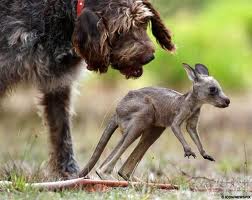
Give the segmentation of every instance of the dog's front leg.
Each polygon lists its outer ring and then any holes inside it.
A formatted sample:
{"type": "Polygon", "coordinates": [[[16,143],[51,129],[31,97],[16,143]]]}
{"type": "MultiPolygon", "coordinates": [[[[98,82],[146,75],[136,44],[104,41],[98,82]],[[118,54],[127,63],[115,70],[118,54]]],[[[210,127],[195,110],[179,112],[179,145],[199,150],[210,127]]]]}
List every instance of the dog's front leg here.
{"type": "Polygon", "coordinates": [[[71,101],[70,103],[71,87],[60,89],[56,91],[48,93],[44,93],[43,102],[45,117],[49,128],[50,136],[50,140],[52,148],[51,151],[50,165],[55,173],[61,177],[70,178],[77,175],[78,171],[78,167],[73,155],[72,142],[70,128],[70,107],[71,101]]]}

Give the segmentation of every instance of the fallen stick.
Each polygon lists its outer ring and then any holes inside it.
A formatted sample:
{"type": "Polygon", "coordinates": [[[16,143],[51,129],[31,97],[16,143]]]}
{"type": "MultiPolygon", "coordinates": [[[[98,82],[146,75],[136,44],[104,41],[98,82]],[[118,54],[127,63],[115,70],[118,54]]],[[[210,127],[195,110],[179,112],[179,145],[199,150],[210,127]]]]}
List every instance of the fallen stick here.
{"type": "MultiPolygon", "coordinates": [[[[110,188],[117,187],[140,186],[144,186],[167,190],[179,190],[179,186],[170,184],[147,183],[141,182],[131,182],[123,181],[101,180],[95,180],[82,178],[78,178],[76,179],[61,181],[52,182],[32,183],[26,183],[25,186],[28,187],[35,188],[39,190],[47,190],[54,191],[70,189],[82,189],[95,192],[96,191],[106,191],[110,188]]],[[[202,188],[193,188],[191,187],[188,189],[194,192],[225,192],[223,191],[234,192],[238,190],[218,187],[200,189],[202,188]]],[[[12,183],[14,182],[6,181],[0,181],[0,189],[13,185],[15,186],[16,185],[12,183]]],[[[247,192],[252,192],[252,188],[248,188],[247,192]]]]}
{"type": "MultiPolygon", "coordinates": [[[[103,186],[108,188],[111,187],[127,187],[131,185],[132,186],[138,186],[145,185],[149,187],[154,187],[158,189],[173,190],[177,190],[178,188],[179,187],[171,184],[161,184],[151,183],[133,182],[121,181],[101,180],[95,180],[80,178],[75,179],[62,181],[51,182],[33,183],[26,183],[25,186],[35,188],[41,190],[51,190],[56,191],[54,190],[73,189],[85,189],[85,187],[90,187],[98,185],[103,186]]],[[[13,185],[13,182],[7,181],[0,181],[0,188],[1,188],[13,185]]]]}

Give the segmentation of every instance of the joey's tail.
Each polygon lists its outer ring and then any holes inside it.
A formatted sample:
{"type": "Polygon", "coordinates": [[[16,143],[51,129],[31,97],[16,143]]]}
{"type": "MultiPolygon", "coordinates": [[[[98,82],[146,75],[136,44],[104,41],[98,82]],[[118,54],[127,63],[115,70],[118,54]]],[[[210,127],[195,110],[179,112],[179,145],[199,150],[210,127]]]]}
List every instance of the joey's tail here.
{"type": "Polygon", "coordinates": [[[96,147],[94,152],[89,161],[80,173],[79,176],[80,177],[85,177],[92,169],[99,159],[103,151],[112,135],[118,127],[117,120],[116,122],[116,117],[115,115],[110,119],[109,123],[105,129],[96,147]]]}

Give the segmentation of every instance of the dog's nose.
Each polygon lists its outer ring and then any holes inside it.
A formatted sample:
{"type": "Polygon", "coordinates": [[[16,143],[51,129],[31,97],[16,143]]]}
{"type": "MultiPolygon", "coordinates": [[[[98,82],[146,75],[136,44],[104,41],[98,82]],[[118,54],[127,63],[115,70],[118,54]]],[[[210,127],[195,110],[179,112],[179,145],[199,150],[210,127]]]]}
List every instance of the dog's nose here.
{"type": "Polygon", "coordinates": [[[146,64],[147,64],[152,61],[155,57],[153,54],[143,59],[141,64],[145,65],[146,64]]]}

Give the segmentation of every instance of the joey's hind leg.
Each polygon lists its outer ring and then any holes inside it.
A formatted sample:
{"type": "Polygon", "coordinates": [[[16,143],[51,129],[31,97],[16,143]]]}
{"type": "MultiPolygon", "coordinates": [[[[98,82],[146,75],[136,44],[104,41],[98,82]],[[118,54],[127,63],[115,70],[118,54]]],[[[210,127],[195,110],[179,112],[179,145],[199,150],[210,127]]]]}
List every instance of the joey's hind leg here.
{"type": "Polygon", "coordinates": [[[72,143],[70,127],[70,103],[71,87],[63,88],[49,93],[45,93],[43,99],[42,103],[44,107],[45,117],[47,121],[47,125],[49,126],[51,147],[52,147],[51,154],[50,164],[52,168],[53,172],[54,172],[61,177],[70,178],[77,175],[79,169],[73,155],[72,143]]]}
{"type": "Polygon", "coordinates": [[[103,162],[100,166],[99,168],[102,168],[105,164],[109,162],[120,148],[122,145],[126,135],[122,135],[122,138],[120,140],[109,155],[103,162]]]}
{"type": "Polygon", "coordinates": [[[109,155],[103,162],[99,167],[99,168],[96,169],[96,174],[103,180],[107,180],[116,179],[110,174],[112,173],[105,173],[101,170],[105,164],[106,165],[111,160],[120,148],[122,145],[125,139],[126,134],[123,134],[122,137],[109,155]]]}
{"type": "Polygon", "coordinates": [[[143,157],[146,152],[149,148],[160,136],[164,130],[164,128],[158,127],[154,127],[147,130],[145,131],[142,136],[139,142],[133,151],[125,162],[121,168],[118,173],[123,179],[128,180],[131,176],[133,172],[143,157]]]}
{"type": "MultiPolygon", "coordinates": [[[[100,174],[111,174],[114,168],[114,167],[121,156],[130,145],[141,135],[144,130],[143,129],[144,125],[145,126],[143,121],[141,120],[134,120],[134,124],[132,124],[132,126],[128,128],[124,134],[125,134],[125,137],[121,139],[123,140],[122,145],[118,149],[113,156],[111,154],[111,159],[107,160],[107,163],[103,163],[105,164],[99,169],[98,170],[100,174]]],[[[119,143],[121,142],[120,140],[119,143]]]]}

